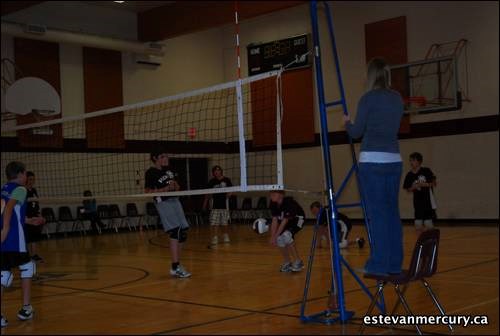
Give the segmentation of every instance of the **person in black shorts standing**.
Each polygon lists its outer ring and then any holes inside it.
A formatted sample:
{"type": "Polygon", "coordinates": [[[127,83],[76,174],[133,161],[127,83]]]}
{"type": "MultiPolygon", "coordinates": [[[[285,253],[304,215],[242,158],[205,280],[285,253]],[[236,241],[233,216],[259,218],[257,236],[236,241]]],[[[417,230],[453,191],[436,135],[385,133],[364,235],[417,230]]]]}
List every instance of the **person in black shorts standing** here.
{"type": "Polygon", "coordinates": [[[45,224],[45,219],[41,216],[39,202],[35,199],[38,198],[38,193],[34,186],[36,180],[35,175],[32,171],[26,172],[27,179],[26,181],[27,197],[26,218],[24,230],[25,230],[26,242],[31,253],[32,260],[36,262],[43,262],[43,259],[37,254],[36,243],[42,239],[42,232],[43,224],[45,224]]]}
{"type": "MultiPolygon", "coordinates": [[[[232,195],[229,193],[218,193],[212,195],[212,208],[210,212],[210,223],[212,234],[211,245],[218,245],[218,227],[220,226],[223,232],[223,243],[229,243],[230,241],[228,230],[228,226],[230,218],[228,203],[228,198],[232,195]]],[[[213,178],[208,183],[208,188],[224,188],[233,186],[231,180],[223,175],[223,169],[217,165],[212,168],[213,178]]],[[[203,206],[203,209],[207,209],[210,195],[206,195],[203,206]]]]}
{"type": "Polygon", "coordinates": [[[280,272],[296,272],[300,271],[304,268],[304,264],[298,254],[294,240],[295,234],[301,230],[304,223],[305,213],[301,206],[291,197],[285,197],[284,191],[278,190],[270,192],[271,203],[270,207],[272,216],[271,233],[270,243],[274,246],[278,246],[284,258],[284,262],[280,268],[280,272]]]}
{"type": "Polygon", "coordinates": [[[433,228],[433,220],[436,219],[436,203],[434,198],[433,189],[436,185],[436,177],[430,168],[422,167],[423,158],[422,154],[415,152],[410,155],[410,161],[411,169],[407,174],[404,181],[403,188],[413,193],[413,200],[415,219],[415,226],[418,233],[433,228]]]}
{"type": "MultiPolygon", "coordinates": [[[[155,205],[165,232],[169,234],[170,240],[170,249],[172,261],[170,275],[179,278],[186,278],[192,276],[180,263],[180,256],[183,244],[187,239],[187,232],[189,228],[183,209],[178,197],[166,196],[154,196],[155,205]]],[[[148,169],[145,174],[145,193],[158,193],[180,191],[180,186],[177,180],[177,175],[173,168],[169,166],[169,161],[167,153],[161,149],[151,153],[150,158],[154,165],[148,169]]]]}

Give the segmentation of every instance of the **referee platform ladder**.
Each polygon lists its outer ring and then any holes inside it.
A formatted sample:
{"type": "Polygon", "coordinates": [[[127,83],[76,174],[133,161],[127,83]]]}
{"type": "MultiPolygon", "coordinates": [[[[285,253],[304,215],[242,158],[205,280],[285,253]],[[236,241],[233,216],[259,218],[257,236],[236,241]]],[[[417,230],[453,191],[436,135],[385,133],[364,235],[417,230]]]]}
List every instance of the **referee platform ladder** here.
{"type": "MultiPolygon", "coordinates": [[[[313,50],[321,130],[321,137],[327,194],[329,207],[332,211],[329,218],[329,230],[331,245],[331,264],[332,272],[330,293],[336,293],[337,304],[335,308],[327,307],[324,311],[311,315],[305,314],[309,291],[312,268],[316,247],[317,230],[319,226],[319,216],[316,222],[309,258],[303,297],[300,314],[301,322],[315,322],[327,324],[332,324],[338,322],[345,323],[354,316],[354,312],[347,309],[346,305],[342,273],[343,267],[349,272],[367,296],[370,303],[374,299],[368,288],[341,254],[338,243],[339,234],[336,223],[337,210],[343,208],[361,208],[363,213],[369,243],[372,243],[369,225],[367,220],[365,204],[362,195],[355,149],[352,139],[348,136],[352,160],[352,165],[339,187],[337,192],[334,191],[333,182],[332,160],[330,154],[330,145],[328,127],[327,110],[334,107],[341,107],[344,115],[348,115],[346,100],[336,43],[332,16],[329,4],[325,1],[320,2],[327,18],[328,35],[333,53],[336,80],[338,85],[340,96],[338,100],[327,102],[325,98],[323,75],[322,68],[318,16],[318,2],[313,0],[310,4],[310,9],[313,37],[313,50]],[[354,203],[338,203],[349,181],[354,176],[357,180],[359,201],[354,203]]],[[[383,296],[380,296],[374,303],[383,315],[386,310],[383,296]]]]}

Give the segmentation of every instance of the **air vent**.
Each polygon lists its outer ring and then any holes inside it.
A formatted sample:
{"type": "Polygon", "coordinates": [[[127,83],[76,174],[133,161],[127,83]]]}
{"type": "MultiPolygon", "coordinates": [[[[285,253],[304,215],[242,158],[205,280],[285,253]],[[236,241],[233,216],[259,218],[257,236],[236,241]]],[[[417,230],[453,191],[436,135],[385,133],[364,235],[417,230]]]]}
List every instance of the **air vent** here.
{"type": "Polygon", "coordinates": [[[46,28],[45,26],[30,24],[29,24],[25,26],[25,32],[28,33],[34,34],[41,35],[46,33],[46,28]]]}
{"type": "Polygon", "coordinates": [[[163,48],[163,44],[151,42],[147,44],[147,47],[151,49],[158,50],[160,50],[160,52],[163,48]]]}

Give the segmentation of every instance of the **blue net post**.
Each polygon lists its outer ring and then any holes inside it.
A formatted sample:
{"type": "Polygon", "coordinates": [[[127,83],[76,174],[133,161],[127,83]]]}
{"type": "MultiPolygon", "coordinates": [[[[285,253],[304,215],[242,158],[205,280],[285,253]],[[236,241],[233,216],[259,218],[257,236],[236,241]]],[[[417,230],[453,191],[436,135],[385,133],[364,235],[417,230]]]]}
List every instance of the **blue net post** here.
{"type": "MultiPolygon", "coordinates": [[[[335,194],[333,183],[332,162],[330,152],[329,133],[327,119],[327,108],[334,106],[342,106],[344,115],[348,115],[348,111],[346,101],[335,37],[332,17],[328,3],[323,2],[326,13],[328,28],[334,59],[336,76],[341,98],[335,101],[325,102],[323,74],[322,70],[317,1],[310,1],[310,12],[312,27],[313,49],[316,77],[316,84],[321,130],[321,144],[323,153],[327,195],[330,212],[329,228],[332,253],[331,258],[332,280],[336,284],[338,308],[335,312],[327,310],[309,316],[305,316],[305,309],[309,287],[317,235],[318,217],[315,228],[307,272],[300,317],[303,322],[318,322],[328,324],[339,322],[347,322],[355,313],[346,310],[344,287],[342,275],[342,265],[346,268],[369,298],[374,299],[367,287],[345,260],[340,253],[336,221],[338,208],[357,207],[362,207],[370,247],[372,242],[360,180],[356,153],[352,139],[348,136],[353,164],[347,175],[342,182],[338,194],[335,194]],[[360,202],[341,205],[337,205],[337,201],[346,186],[348,181],[355,174],[358,183],[360,202]],[[338,317],[330,317],[332,313],[337,313],[338,317]]],[[[385,315],[385,304],[383,297],[376,304],[381,313],[385,315]]]]}

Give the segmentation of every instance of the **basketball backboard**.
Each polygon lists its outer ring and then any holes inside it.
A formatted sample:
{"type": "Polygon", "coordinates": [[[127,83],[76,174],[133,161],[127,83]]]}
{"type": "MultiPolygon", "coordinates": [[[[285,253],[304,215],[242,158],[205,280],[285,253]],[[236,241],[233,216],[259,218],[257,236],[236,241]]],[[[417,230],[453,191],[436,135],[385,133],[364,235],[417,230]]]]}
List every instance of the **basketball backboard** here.
{"type": "Polygon", "coordinates": [[[458,83],[457,65],[455,57],[444,57],[425,60],[398,65],[390,66],[391,78],[391,86],[402,95],[405,105],[405,113],[427,113],[457,110],[461,108],[462,101],[458,83]]]}

